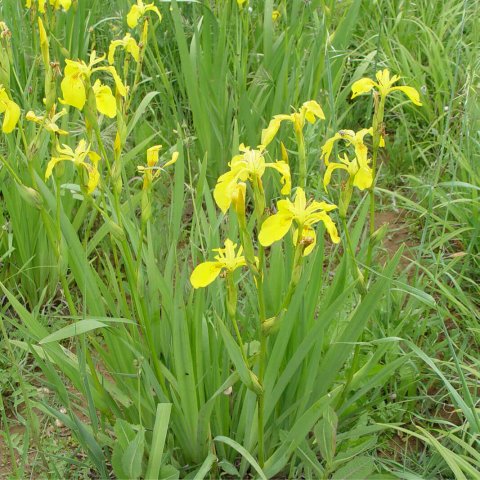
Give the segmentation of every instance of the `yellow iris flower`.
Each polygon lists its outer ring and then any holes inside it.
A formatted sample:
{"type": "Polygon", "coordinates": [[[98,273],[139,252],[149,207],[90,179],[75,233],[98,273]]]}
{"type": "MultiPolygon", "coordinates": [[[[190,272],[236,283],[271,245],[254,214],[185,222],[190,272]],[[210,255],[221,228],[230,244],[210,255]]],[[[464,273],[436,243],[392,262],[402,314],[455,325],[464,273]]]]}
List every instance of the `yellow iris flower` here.
{"type": "Polygon", "coordinates": [[[294,221],[297,227],[294,232],[294,242],[295,246],[300,241],[304,242],[305,246],[303,256],[310,254],[316,243],[316,234],[313,226],[320,221],[324,223],[326,229],[334,243],[339,243],[340,239],[335,224],[327,213],[337,208],[335,205],[314,201],[307,204],[305,193],[303,189],[299,187],[297,189],[294,203],[287,199],[281,200],[277,202],[277,208],[278,212],[265,220],[261,227],[259,235],[259,241],[263,246],[267,247],[283,238],[288,232],[294,221]]]}
{"type": "Polygon", "coordinates": [[[90,150],[90,145],[85,142],[82,138],[74,152],[70,146],[65,145],[61,146],[57,143],[56,149],[59,155],[56,157],[52,157],[47,166],[45,177],[46,181],[51,176],[54,168],[59,163],[65,161],[73,162],[77,168],[84,168],[87,172],[88,176],[87,189],[88,193],[93,192],[99,183],[100,175],[97,167],[100,157],[96,152],[90,150]],[[91,160],[87,163],[87,156],[91,160]]]}
{"type": "Polygon", "coordinates": [[[147,167],[139,166],[137,168],[139,172],[144,174],[144,189],[151,185],[152,181],[159,176],[162,170],[167,167],[175,163],[178,159],[179,155],[178,151],[173,152],[171,159],[165,163],[161,166],[157,166],[159,159],[159,152],[163,145],[155,145],[157,146],[150,147],[147,151],[147,167]]]}
{"type": "Polygon", "coordinates": [[[4,118],[2,126],[2,131],[5,133],[11,133],[15,127],[18,122],[20,115],[20,108],[14,101],[10,99],[4,87],[0,84],[0,113],[4,113],[4,118]]]}
{"type": "Polygon", "coordinates": [[[237,245],[233,243],[229,238],[225,242],[225,248],[221,248],[213,249],[213,251],[219,253],[214,257],[216,261],[209,261],[201,263],[195,268],[190,277],[190,282],[195,289],[205,287],[214,281],[223,269],[232,272],[238,268],[246,265],[245,257],[242,255],[243,249],[241,245],[236,252],[237,245]]]}
{"type": "MultiPolygon", "coordinates": [[[[356,133],[352,130],[341,130],[326,141],[322,148],[322,157],[326,165],[328,166],[330,157],[335,143],[340,140],[344,140],[349,145],[354,147],[355,154],[357,158],[363,164],[367,163],[367,159],[368,151],[367,147],[364,143],[364,139],[365,135],[373,135],[373,127],[368,129],[362,129],[356,133]]],[[[383,137],[380,137],[380,148],[385,145],[383,137]]]]}
{"type": "MultiPolygon", "coordinates": [[[[71,6],[72,0],[49,0],[48,2],[55,10],[59,10],[61,7],[64,11],[68,11],[71,6]]],[[[38,0],[38,9],[39,13],[45,13],[46,11],[47,0],[38,0]]],[[[32,0],[27,0],[25,5],[29,10],[32,6],[32,0]]]]}
{"type": "Polygon", "coordinates": [[[130,53],[136,62],[140,61],[139,60],[140,49],[135,39],[128,32],[123,39],[119,40],[115,40],[110,43],[108,57],[108,61],[111,66],[114,62],[114,57],[116,48],[121,47],[128,53],[130,53]]]}
{"type": "Polygon", "coordinates": [[[224,214],[229,209],[238,181],[244,182],[249,179],[252,182],[261,182],[261,178],[267,168],[272,168],[276,170],[281,174],[282,194],[286,195],[290,193],[291,187],[291,180],[290,169],[288,165],[285,161],[277,161],[273,163],[266,163],[264,156],[264,150],[262,145],[257,149],[251,149],[242,144],[239,149],[242,153],[233,157],[230,163],[230,170],[219,177],[214,190],[214,197],[217,204],[224,214]]]}
{"type": "Polygon", "coordinates": [[[272,21],[275,22],[280,18],[281,14],[279,10],[273,10],[272,13],[272,21]]]}
{"type": "Polygon", "coordinates": [[[62,109],[60,112],[50,117],[46,114],[41,116],[37,116],[33,111],[29,111],[26,115],[26,120],[34,122],[39,124],[49,132],[54,133],[60,135],[68,135],[68,132],[59,128],[56,123],[58,119],[67,114],[66,109],[62,109]]]}
{"type": "Polygon", "coordinates": [[[130,28],[135,28],[137,25],[140,18],[145,15],[148,11],[152,11],[156,13],[160,20],[162,19],[159,9],[152,3],[147,5],[144,4],[142,0],[137,0],[136,4],[132,5],[131,9],[127,15],[127,23],[130,28]]]}
{"type": "Polygon", "coordinates": [[[409,99],[417,106],[422,106],[418,92],[415,88],[407,86],[391,86],[399,80],[400,80],[400,76],[396,75],[390,78],[390,73],[388,69],[384,69],[383,71],[377,71],[376,76],[377,82],[369,78],[362,78],[352,84],[352,99],[362,94],[369,93],[374,88],[376,88],[382,97],[386,97],[390,93],[394,91],[401,91],[406,94],[409,99]]]}
{"type": "Polygon", "coordinates": [[[353,185],[362,190],[371,187],[373,180],[373,175],[371,167],[368,165],[369,159],[361,160],[357,157],[350,161],[345,153],[343,158],[339,157],[340,163],[329,162],[325,173],[323,182],[325,190],[330,183],[332,172],[337,169],[342,169],[348,172],[353,181],[353,185]]]}
{"type": "MultiPolygon", "coordinates": [[[[126,96],[127,91],[114,66],[108,66],[94,67],[105,59],[105,56],[97,58],[94,50],[90,56],[89,65],[82,61],[74,61],[67,59],[64,74],[64,78],[61,83],[61,87],[64,98],[59,100],[63,103],[70,105],[82,110],[87,100],[88,88],[90,88],[90,78],[96,72],[104,71],[110,73],[114,80],[117,89],[120,95],[126,96]]],[[[111,118],[115,117],[116,113],[116,100],[110,88],[97,80],[93,87],[96,102],[96,106],[99,112],[111,118]]]]}
{"type": "Polygon", "coordinates": [[[307,121],[312,124],[316,122],[316,118],[324,120],[325,116],[323,111],[319,104],[313,100],[304,102],[300,110],[289,115],[285,114],[275,115],[267,127],[268,128],[262,130],[261,144],[265,147],[269,145],[275,137],[283,121],[289,121],[293,123],[296,132],[302,132],[306,120],[307,121]]]}

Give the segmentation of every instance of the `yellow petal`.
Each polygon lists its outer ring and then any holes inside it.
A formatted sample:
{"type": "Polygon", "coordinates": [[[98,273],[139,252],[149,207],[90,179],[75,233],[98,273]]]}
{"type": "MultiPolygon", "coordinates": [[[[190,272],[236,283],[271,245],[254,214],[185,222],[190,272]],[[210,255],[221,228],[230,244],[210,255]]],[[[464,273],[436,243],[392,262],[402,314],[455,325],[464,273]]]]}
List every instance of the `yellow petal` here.
{"type": "Polygon", "coordinates": [[[122,45],[122,41],[120,40],[115,40],[111,42],[109,46],[108,57],[108,61],[110,65],[113,65],[114,61],[114,57],[117,46],[118,47],[122,45]]]}
{"type": "Polygon", "coordinates": [[[331,180],[331,176],[334,170],[339,169],[347,170],[348,172],[348,167],[344,165],[337,163],[329,163],[326,169],[324,176],[323,183],[325,190],[326,190],[328,185],[329,185],[331,180]]]}
{"type": "Polygon", "coordinates": [[[125,97],[127,92],[126,88],[116,70],[115,67],[111,66],[106,68],[111,74],[113,76],[118,93],[122,96],[125,97]]]}
{"type": "Polygon", "coordinates": [[[273,118],[270,122],[266,129],[262,129],[261,140],[261,145],[266,148],[273,140],[278,132],[282,120],[278,118],[273,118]]]}
{"type": "Polygon", "coordinates": [[[139,62],[140,49],[135,39],[128,34],[127,34],[124,39],[127,42],[126,47],[127,52],[129,52],[132,56],[136,62],[139,62]]]}
{"type": "Polygon", "coordinates": [[[19,119],[20,115],[20,108],[16,103],[11,100],[7,99],[2,101],[4,104],[5,109],[4,110],[4,119],[2,127],[2,131],[7,134],[13,131],[19,119]]]}
{"type": "MultiPolygon", "coordinates": [[[[303,256],[308,256],[313,250],[316,244],[316,234],[315,229],[309,226],[304,226],[301,239],[305,242],[306,246],[303,252],[303,256]]],[[[296,247],[298,240],[298,229],[295,229],[293,237],[293,242],[296,247]]]]}
{"type": "Polygon", "coordinates": [[[320,119],[325,120],[325,116],[323,111],[319,104],[315,100],[311,100],[304,103],[302,107],[305,111],[305,117],[309,123],[313,124],[315,121],[315,117],[320,119]]]}
{"type": "Polygon", "coordinates": [[[100,174],[96,166],[96,163],[95,165],[91,165],[86,163],[82,163],[81,166],[85,168],[88,172],[87,191],[89,194],[93,192],[96,188],[98,185],[100,178],[100,174]]]}
{"type": "Polygon", "coordinates": [[[147,164],[149,167],[153,167],[158,163],[159,155],[159,151],[161,150],[162,146],[163,145],[157,145],[150,147],[147,151],[147,164]]]}
{"type": "Polygon", "coordinates": [[[223,267],[221,263],[217,262],[204,262],[200,264],[195,268],[190,277],[190,281],[193,287],[196,289],[205,287],[211,283],[217,278],[221,271],[223,267]]]}
{"type": "Polygon", "coordinates": [[[216,203],[223,213],[227,212],[231,204],[232,200],[232,196],[234,192],[238,177],[238,172],[234,171],[230,171],[220,176],[215,187],[214,192],[214,198],[216,203]]]}
{"type": "Polygon", "coordinates": [[[137,5],[132,5],[131,9],[127,15],[127,23],[130,28],[135,28],[137,25],[140,18],[142,14],[142,12],[141,8],[137,5]]]}
{"type": "Polygon", "coordinates": [[[292,214],[280,212],[267,218],[262,224],[259,235],[259,241],[263,246],[268,247],[285,236],[289,230],[293,220],[292,214]]]}
{"type": "Polygon", "coordinates": [[[59,4],[60,4],[64,11],[68,11],[71,6],[72,1],[70,0],[59,0],[59,4]]]}
{"type": "Polygon", "coordinates": [[[389,90],[392,91],[397,91],[395,90],[401,91],[406,94],[411,101],[416,105],[418,106],[422,106],[422,104],[420,101],[419,93],[418,92],[415,88],[407,86],[396,86],[398,87],[393,87],[389,90]]]}
{"type": "Polygon", "coordinates": [[[93,89],[95,96],[96,102],[96,106],[99,112],[113,119],[116,115],[116,100],[112,93],[110,87],[100,84],[102,83],[98,80],[94,83],[93,89]]]}
{"type": "Polygon", "coordinates": [[[336,133],[333,137],[329,138],[321,148],[322,152],[322,157],[327,167],[329,163],[329,159],[331,155],[335,142],[340,139],[343,138],[341,134],[340,133],[336,133]]]}
{"type": "Polygon", "coordinates": [[[339,238],[337,229],[335,224],[329,216],[325,213],[324,212],[321,219],[324,224],[327,231],[328,232],[333,243],[338,243],[340,242],[340,238],[339,238]]]}
{"type": "Polygon", "coordinates": [[[164,164],[162,168],[165,168],[171,165],[175,164],[179,157],[179,153],[180,152],[176,151],[174,152],[173,153],[171,159],[164,164]]]}
{"type": "Polygon", "coordinates": [[[367,165],[362,165],[358,170],[354,177],[353,185],[362,190],[369,188],[372,184],[373,179],[372,172],[371,168],[367,165]]]}
{"type": "Polygon", "coordinates": [[[45,173],[45,180],[47,180],[51,175],[56,164],[64,160],[65,159],[63,159],[56,157],[52,157],[47,166],[45,173]]]}
{"type": "Polygon", "coordinates": [[[160,21],[161,19],[162,21],[162,17],[160,12],[158,8],[152,3],[145,7],[145,13],[149,11],[152,11],[157,14],[157,15],[160,21]]]}
{"type": "Polygon", "coordinates": [[[280,181],[282,185],[281,193],[284,195],[288,195],[291,190],[291,177],[290,168],[288,164],[283,161],[278,161],[274,163],[268,163],[264,166],[272,168],[278,171],[281,175],[280,181]]]}
{"type": "Polygon", "coordinates": [[[376,85],[374,81],[369,78],[362,78],[353,83],[351,88],[352,90],[352,95],[351,97],[352,99],[361,94],[364,94],[370,92],[372,88],[376,85]]]}
{"type": "Polygon", "coordinates": [[[49,61],[49,44],[47,34],[43,24],[42,20],[39,16],[38,19],[38,24],[40,41],[40,45],[43,59],[45,67],[47,67],[48,69],[49,61]]]}
{"type": "Polygon", "coordinates": [[[63,95],[63,99],[60,100],[62,103],[73,106],[82,111],[86,101],[86,97],[85,86],[82,78],[79,74],[69,75],[68,76],[67,72],[68,65],[65,70],[65,76],[61,83],[61,88],[63,95]]]}
{"type": "Polygon", "coordinates": [[[88,155],[90,159],[94,165],[98,165],[97,164],[100,160],[101,159],[100,155],[95,152],[90,150],[88,153],[88,155]]]}

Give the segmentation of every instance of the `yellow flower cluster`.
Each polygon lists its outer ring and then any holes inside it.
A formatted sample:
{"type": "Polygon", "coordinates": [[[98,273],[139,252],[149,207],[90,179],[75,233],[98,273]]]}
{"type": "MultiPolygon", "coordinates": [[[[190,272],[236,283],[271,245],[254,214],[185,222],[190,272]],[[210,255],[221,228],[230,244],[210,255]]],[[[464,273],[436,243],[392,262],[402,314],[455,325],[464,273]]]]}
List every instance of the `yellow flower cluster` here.
{"type": "Polygon", "coordinates": [[[271,168],[278,171],[281,176],[281,182],[282,186],[281,193],[286,195],[290,193],[291,187],[291,182],[290,169],[287,163],[283,161],[278,161],[271,163],[267,163],[264,158],[265,152],[264,148],[261,144],[257,149],[252,149],[241,144],[239,148],[241,154],[234,156],[230,164],[230,170],[219,177],[214,192],[214,197],[217,204],[224,214],[226,213],[232,203],[232,199],[239,181],[244,182],[248,180],[253,184],[261,185],[261,179],[266,169],[271,168]]]}
{"type": "MultiPolygon", "coordinates": [[[[72,0],[47,0],[37,0],[38,8],[38,13],[46,13],[47,2],[53,9],[58,10],[63,9],[64,11],[68,11],[72,4],[72,0]]],[[[25,3],[26,8],[31,9],[33,5],[34,0],[26,0],[26,5],[25,3]]]]}
{"type": "MultiPolygon", "coordinates": [[[[282,122],[287,121],[292,123],[297,137],[303,141],[303,129],[306,122],[313,124],[316,120],[325,118],[323,111],[317,101],[308,101],[303,104],[299,111],[289,114],[276,115],[262,132],[260,145],[255,149],[240,144],[240,153],[234,156],[229,165],[230,170],[220,176],[214,190],[214,199],[222,212],[226,213],[232,204],[240,222],[241,228],[245,229],[245,221],[241,220],[245,213],[245,206],[247,186],[245,182],[249,183],[253,191],[255,210],[260,213],[257,223],[259,229],[258,240],[262,247],[268,247],[285,237],[294,224],[293,242],[296,247],[301,247],[302,256],[310,255],[316,243],[315,224],[322,221],[334,244],[340,241],[336,227],[327,213],[337,208],[335,205],[317,201],[307,202],[306,194],[302,187],[297,187],[293,201],[287,198],[277,201],[277,213],[263,220],[265,201],[262,179],[267,169],[274,169],[280,174],[279,185],[281,194],[287,196],[291,194],[292,184],[290,166],[285,159],[269,162],[264,158],[267,154],[266,148],[273,140],[277,134],[282,122]]],[[[222,255],[217,257],[215,262],[205,262],[198,265],[191,274],[191,282],[194,288],[204,287],[214,281],[224,267],[229,273],[248,263],[242,255],[243,245],[237,254],[233,242],[228,238],[225,243],[225,249],[216,249],[222,255]]]]}
{"type": "Polygon", "coordinates": [[[391,86],[400,80],[400,78],[397,74],[390,78],[390,73],[388,69],[385,69],[376,73],[377,82],[369,78],[363,78],[353,83],[352,88],[352,99],[362,94],[368,93],[375,88],[381,96],[385,97],[392,92],[396,91],[400,91],[406,94],[409,99],[417,106],[422,106],[418,92],[415,88],[408,86],[391,86]]]}
{"type": "MultiPolygon", "coordinates": [[[[247,181],[251,184],[254,195],[255,211],[262,210],[261,215],[257,217],[258,241],[262,247],[268,247],[285,237],[294,224],[293,242],[296,247],[301,247],[302,256],[310,254],[315,247],[316,239],[315,224],[322,222],[332,241],[337,244],[340,240],[335,224],[328,214],[338,206],[326,202],[308,201],[303,186],[297,186],[293,202],[288,197],[278,201],[276,213],[263,219],[263,210],[265,203],[262,178],[267,168],[272,168],[280,173],[280,194],[289,196],[292,186],[292,179],[285,148],[282,143],[282,161],[266,162],[267,148],[276,137],[283,122],[292,122],[297,141],[301,185],[306,182],[306,159],[303,132],[306,122],[313,124],[317,119],[325,120],[324,111],[316,101],[311,100],[304,103],[299,110],[289,114],[275,115],[261,134],[261,144],[255,149],[241,145],[239,154],[233,157],[229,165],[231,169],[220,176],[214,190],[214,199],[222,212],[226,213],[232,204],[238,217],[241,229],[246,230],[245,208],[247,181]]],[[[344,219],[353,187],[363,190],[372,188],[375,177],[375,155],[373,165],[364,139],[368,135],[373,137],[377,148],[385,145],[383,135],[378,130],[383,118],[383,111],[378,122],[373,127],[362,129],[356,132],[352,130],[340,130],[323,144],[321,157],[326,168],[323,180],[325,190],[330,183],[332,174],[337,169],[346,171],[349,176],[349,181],[342,194],[340,216],[344,219]],[[346,152],[335,161],[331,161],[332,152],[337,141],[353,149],[354,157],[350,160],[346,152]]],[[[243,240],[243,244],[236,253],[236,245],[228,238],[223,249],[215,249],[219,253],[213,262],[209,261],[199,264],[194,270],[191,276],[191,282],[194,288],[205,287],[216,279],[223,268],[230,272],[249,263],[242,254],[244,248],[252,248],[252,242],[243,240]]],[[[402,90],[415,105],[421,105],[418,93],[413,87],[403,86],[392,86],[401,78],[397,76],[390,77],[389,71],[385,69],[376,74],[377,82],[365,77],[352,84],[352,98],[375,89],[383,100],[392,92],[402,90]]],[[[238,0],[238,4],[241,8],[246,2],[238,0]]]]}
{"type": "Polygon", "coordinates": [[[91,76],[97,72],[108,72],[113,77],[118,93],[125,98],[127,91],[114,66],[104,66],[94,67],[105,59],[105,56],[97,58],[95,51],[92,51],[88,65],[82,61],[78,61],[66,60],[65,75],[61,83],[61,87],[63,95],[63,99],[59,99],[61,103],[73,106],[79,110],[83,110],[90,90],[93,92],[93,96],[97,110],[101,113],[111,118],[116,117],[116,100],[110,87],[102,83],[98,78],[91,87],[91,76]]]}
{"type": "MultiPolygon", "coordinates": [[[[115,61],[118,49],[123,49],[127,55],[140,65],[147,40],[148,26],[147,17],[143,23],[140,43],[130,33],[126,33],[122,38],[111,40],[107,55],[97,56],[96,51],[91,52],[88,62],[81,60],[65,59],[65,66],[60,87],[63,97],[57,98],[56,74],[50,61],[48,34],[39,15],[38,20],[38,30],[43,63],[45,67],[45,99],[46,111],[38,113],[31,110],[26,113],[25,119],[38,125],[42,129],[51,134],[54,145],[53,153],[45,172],[45,179],[50,178],[56,166],[63,162],[72,162],[84,181],[87,193],[92,193],[100,183],[99,163],[101,159],[100,155],[91,149],[91,130],[98,127],[97,113],[113,119],[119,115],[123,117],[128,104],[125,100],[130,89],[117,72],[115,61]],[[59,135],[68,136],[68,131],[59,127],[58,122],[68,111],[63,109],[57,113],[56,101],[64,105],[72,106],[84,113],[88,140],[81,139],[75,148],[58,142],[59,135]],[[105,74],[113,80],[114,90],[105,81],[105,74]]],[[[0,112],[3,116],[2,131],[7,134],[13,132],[19,121],[21,113],[20,107],[12,98],[8,86],[0,85],[0,112]]],[[[161,146],[157,145],[147,150],[147,166],[137,168],[144,176],[144,191],[148,192],[149,188],[162,169],[176,162],[179,156],[178,152],[174,152],[170,160],[159,167],[158,163],[161,146]]],[[[126,17],[126,22],[129,28],[136,28],[141,19],[151,12],[162,19],[159,9],[152,3],[146,4],[141,0],[135,0],[126,17]]],[[[72,4],[72,0],[26,0],[25,6],[41,14],[46,13],[47,9],[68,11],[72,4]]],[[[118,118],[118,128],[114,144],[114,157],[118,159],[124,142],[126,118],[118,118]]],[[[133,90],[140,79],[140,69],[137,67],[133,90]]],[[[115,172],[118,181],[118,169],[109,170],[111,174],[115,172]]],[[[105,155],[105,149],[99,144],[100,151],[105,155]]],[[[7,31],[6,25],[2,22],[1,29],[7,31]]],[[[127,75],[126,62],[123,71],[127,75]]]]}

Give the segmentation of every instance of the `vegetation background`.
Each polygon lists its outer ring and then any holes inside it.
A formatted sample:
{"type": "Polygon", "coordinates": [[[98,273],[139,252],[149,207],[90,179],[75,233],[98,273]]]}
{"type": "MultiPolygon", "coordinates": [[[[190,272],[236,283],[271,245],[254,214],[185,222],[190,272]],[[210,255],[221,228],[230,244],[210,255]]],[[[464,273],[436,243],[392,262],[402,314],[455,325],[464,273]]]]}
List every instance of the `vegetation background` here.
{"type": "MultiPolygon", "coordinates": [[[[216,210],[210,190],[241,142],[254,146],[271,117],[316,98],[327,117],[306,132],[311,195],[324,196],[320,147],[340,128],[358,129],[371,122],[372,100],[350,101],[351,82],[387,67],[421,92],[422,109],[406,102],[390,103],[386,118],[386,138],[377,185],[379,239],[374,286],[358,307],[348,263],[333,246],[321,243],[308,263],[301,287],[286,317],[288,327],[271,342],[267,373],[269,397],[265,475],[303,478],[480,478],[479,418],[480,342],[480,103],[478,1],[382,0],[258,0],[239,8],[235,0],[157,1],[164,20],[152,20],[141,82],[133,97],[127,128],[129,137],[123,156],[122,218],[126,241],[116,238],[116,225],[103,222],[82,198],[69,170],[53,190],[41,179],[50,155],[47,137],[36,138],[32,177],[21,136],[0,136],[0,218],[1,302],[0,373],[0,475],[9,478],[83,478],[100,477],[161,478],[262,475],[255,460],[254,396],[239,380],[229,358],[235,355],[228,332],[218,320],[225,312],[223,293],[216,289],[194,296],[187,281],[191,268],[221,243],[221,231],[237,232],[216,210]],[[144,230],[139,219],[141,179],[135,168],[144,162],[145,149],[157,142],[180,151],[180,160],[157,184],[152,202],[153,222],[144,230]],[[44,207],[38,209],[4,165],[5,157],[15,165],[20,184],[31,187],[35,177],[44,207]],[[58,222],[63,240],[53,246],[46,224],[58,222]],[[343,392],[328,409],[322,404],[328,392],[343,392]],[[132,318],[141,323],[151,337],[135,334],[132,318]],[[174,386],[168,397],[160,378],[174,386]],[[55,192],[61,195],[61,210],[57,210],[55,192]],[[73,300],[66,297],[65,284],[73,291],[73,300]],[[128,255],[139,262],[129,270],[128,255]],[[156,365],[156,347],[163,361],[156,365]]],[[[105,53],[111,40],[124,35],[131,1],[78,0],[68,12],[59,12],[50,32],[51,57],[63,67],[65,57],[87,59],[90,48],[105,53]]],[[[34,17],[19,0],[0,0],[0,19],[11,28],[12,60],[11,92],[23,111],[42,109],[43,73],[34,17]]],[[[291,252],[273,248],[268,300],[272,306],[284,295],[291,252]]],[[[365,198],[358,197],[350,227],[360,263],[364,260],[366,242],[362,232],[368,208],[365,198]]],[[[104,121],[100,135],[109,153],[113,148],[116,128],[104,121]]],[[[64,121],[73,136],[80,134],[84,124],[78,111],[64,121]]],[[[255,305],[242,304],[245,337],[255,329],[249,319],[255,305]]],[[[282,139],[290,151],[294,143],[285,130],[282,139]]],[[[25,121],[29,150],[34,133],[25,121]]]]}

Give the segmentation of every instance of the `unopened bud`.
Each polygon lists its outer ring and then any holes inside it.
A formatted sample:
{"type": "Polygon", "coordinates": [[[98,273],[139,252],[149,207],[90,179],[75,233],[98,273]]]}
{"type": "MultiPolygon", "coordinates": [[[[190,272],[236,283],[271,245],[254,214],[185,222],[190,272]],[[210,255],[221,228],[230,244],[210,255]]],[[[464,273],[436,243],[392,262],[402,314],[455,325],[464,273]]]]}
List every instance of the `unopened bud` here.
{"type": "Polygon", "coordinates": [[[262,332],[267,336],[277,332],[279,329],[281,322],[281,315],[279,315],[265,320],[262,324],[261,329],[262,327],[262,332]]]}
{"type": "Polygon", "coordinates": [[[113,236],[118,240],[123,241],[125,238],[125,234],[122,228],[122,227],[115,222],[111,220],[108,221],[108,226],[113,236]]]}
{"type": "Polygon", "coordinates": [[[22,184],[16,184],[19,192],[22,198],[30,205],[38,209],[41,209],[43,202],[42,198],[38,192],[32,188],[22,184]]]}
{"type": "Polygon", "coordinates": [[[50,65],[49,50],[49,44],[47,34],[43,24],[42,19],[38,16],[38,23],[40,42],[40,46],[42,54],[43,61],[46,69],[48,69],[50,65]]]}
{"type": "Polygon", "coordinates": [[[241,228],[246,228],[245,206],[246,188],[246,184],[243,182],[239,182],[236,186],[234,191],[232,194],[232,204],[237,215],[241,228]]]}
{"type": "Polygon", "coordinates": [[[263,395],[264,391],[259,381],[257,376],[250,370],[249,369],[250,384],[249,382],[248,388],[255,392],[258,395],[263,395]]]}

